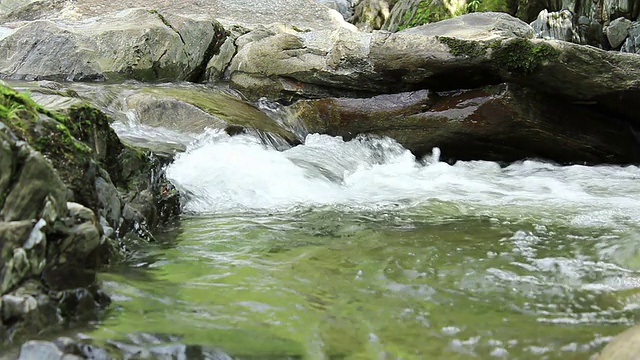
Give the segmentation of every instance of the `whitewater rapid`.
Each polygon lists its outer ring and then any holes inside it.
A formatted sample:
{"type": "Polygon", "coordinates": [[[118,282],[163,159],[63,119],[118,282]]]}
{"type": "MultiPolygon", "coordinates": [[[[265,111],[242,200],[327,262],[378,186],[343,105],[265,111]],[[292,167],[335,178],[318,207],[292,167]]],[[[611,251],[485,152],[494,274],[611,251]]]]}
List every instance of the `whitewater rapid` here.
{"type": "Polygon", "coordinates": [[[422,159],[417,159],[393,139],[364,136],[345,142],[341,138],[315,134],[307,135],[303,144],[280,152],[249,135],[229,136],[219,131],[208,131],[195,139],[167,170],[167,176],[186,196],[185,211],[195,213],[214,213],[234,211],[289,211],[293,209],[326,206],[355,210],[404,209],[428,207],[436,201],[454,204],[461,212],[499,211],[528,213],[535,212],[538,217],[570,216],[569,221],[575,225],[600,225],[613,222],[636,223],[640,220],[640,169],[636,166],[563,166],[537,161],[525,161],[502,167],[497,163],[485,161],[456,162],[453,166],[439,160],[440,149],[434,149],[433,154],[422,159]]]}

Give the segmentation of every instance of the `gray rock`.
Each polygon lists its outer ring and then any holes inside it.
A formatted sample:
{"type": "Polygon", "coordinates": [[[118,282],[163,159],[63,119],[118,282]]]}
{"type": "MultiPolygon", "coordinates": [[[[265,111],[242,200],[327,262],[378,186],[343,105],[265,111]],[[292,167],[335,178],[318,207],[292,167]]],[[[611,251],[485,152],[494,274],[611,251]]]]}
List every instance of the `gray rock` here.
{"type": "Polygon", "coordinates": [[[30,219],[39,217],[45,203],[45,199],[50,196],[54,199],[59,213],[65,213],[64,209],[66,202],[66,188],[54,171],[51,165],[40,153],[32,152],[25,160],[17,181],[7,196],[4,206],[0,212],[0,216],[6,221],[10,221],[30,219]]]}
{"type": "Polygon", "coordinates": [[[44,341],[29,341],[22,345],[19,356],[18,360],[61,360],[64,354],[56,345],[50,342],[44,341]]]}
{"type": "Polygon", "coordinates": [[[520,20],[505,13],[493,12],[486,12],[482,13],[472,13],[450,19],[445,20],[404,30],[402,33],[418,34],[445,37],[453,37],[467,40],[484,41],[495,39],[496,37],[511,38],[525,38],[529,39],[534,38],[534,32],[531,26],[520,20]]]}
{"type": "Polygon", "coordinates": [[[629,34],[628,31],[632,24],[630,20],[623,18],[618,18],[611,22],[609,26],[606,29],[606,35],[609,42],[612,48],[617,48],[621,46],[629,34]]]}
{"type": "Polygon", "coordinates": [[[337,11],[342,15],[344,19],[349,19],[353,14],[353,8],[354,4],[352,0],[315,0],[321,4],[337,11]]]}
{"type": "Polygon", "coordinates": [[[0,58],[0,74],[5,77],[24,79],[77,80],[88,80],[133,78],[143,80],[193,80],[200,76],[210,55],[224,35],[220,25],[210,20],[174,15],[165,16],[157,12],[141,9],[130,9],[92,21],[77,23],[71,25],[42,20],[24,23],[7,36],[0,40],[0,51],[8,55],[0,58]]]}
{"type": "Polygon", "coordinates": [[[579,36],[579,32],[574,24],[573,14],[567,10],[562,10],[558,12],[553,12],[549,13],[546,9],[541,11],[536,20],[531,25],[534,29],[536,38],[539,38],[553,40],[561,40],[570,42],[581,43],[579,36]]]}
{"type": "Polygon", "coordinates": [[[40,0],[0,0],[0,16],[5,15],[18,10],[21,8],[25,7],[30,4],[40,0]]]}
{"type": "Polygon", "coordinates": [[[485,43],[513,37],[533,38],[533,29],[527,24],[506,14],[488,13],[476,13],[391,34],[386,32],[358,33],[345,30],[321,31],[306,33],[281,32],[249,42],[242,41],[246,37],[252,37],[252,33],[240,37],[236,43],[239,51],[229,66],[231,84],[251,98],[267,97],[285,99],[296,97],[356,96],[374,92],[382,93],[410,90],[419,83],[424,87],[433,86],[428,80],[440,77],[452,86],[469,87],[450,76],[445,79],[443,74],[454,74],[459,68],[469,68],[472,63],[484,67],[489,60],[488,53],[478,54],[464,61],[454,55],[448,46],[439,39],[446,37],[478,42],[477,47],[484,47],[485,43]]]}
{"type": "Polygon", "coordinates": [[[28,313],[36,309],[38,305],[37,301],[34,297],[27,295],[22,296],[8,295],[4,295],[2,298],[2,319],[3,321],[14,318],[21,318],[25,317],[28,313]]]}
{"type": "Polygon", "coordinates": [[[215,83],[223,79],[228,78],[227,68],[233,57],[236,53],[235,38],[231,37],[228,37],[220,48],[218,54],[214,55],[208,63],[205,72],[205,78],[208,82],[215,83]]]}
{"type": "Polygon", "coordinates": [[[630,27],[628,31],[629,35],[626,40],[621,49],[621,52],[640,54],[640,22],[634,22],[632,27],[630,27]]]}
{"type": "MultiPolygon", "coordinates": [[[[101,208],[101,215],[107,220],[111,227],[116,227],[121,216],[121,210],[122,206],[120,197],[118,191],[111,181],[107,181],[101,176],[96,177],[95,185],[98,198],[101,208]]],[[[95,219],[90,220],[95,222],[95,219]]]]}
{"type": "Polygon", "coordinates": [[[215,19],[226,25],[235,24],[250,28],[280,22],[305,30],[334,29],[340,27],[355,29],[353,25],[346,22],[340,14],[315,0],[220,0],[212,1],[190,0],[179,1],[169,0],[138,0],[134,2],[129,1],[117,0],[106,2],[102,0],[66,1],[55,0],[60,6],[28,7],[23,11],[11,15],[12,21],[23,20],[44,19],[62,20],[68,22],[84,20],[127,9],[133,6],[156,10],[161,13],[188,14],[197,14],[201,17],[211,20],[215,19]]]}
{"type": "Polygon", "coordinates": [[[67,203],[69,210],[69,215],[73,220],[73,224],[71,228],[65,230],[65,236],[59,245],[60,251],[60,255],[67,259],[81,260],[85,258],[101,244],[101,229],[97,223],[95,215],[93,211],[77,203],[67,203]]]}
{"type": "Polygon", "coordinates": [[[282,32],[240,45],[242,37],[237,40],[238,51],[229,68],[231,85],[253,100],[265,96],[270,99],[289,101],[299,98],[318,98],[334,96],[359,97],[421,89],[453,90],[463,88],[470,88],[498,81],[514,82],[539,91],[575,100],[595,101],[609,111],[634,118],[633,111],[617,105],[621,98],[631,102],[640,97],[640,81],[634,69],[640,66],[640,58],[561,41],[533,39],[533,28],[508,14],[476,13],[397,32],[354,33],[345,31],[298,33],[282,32]]]}

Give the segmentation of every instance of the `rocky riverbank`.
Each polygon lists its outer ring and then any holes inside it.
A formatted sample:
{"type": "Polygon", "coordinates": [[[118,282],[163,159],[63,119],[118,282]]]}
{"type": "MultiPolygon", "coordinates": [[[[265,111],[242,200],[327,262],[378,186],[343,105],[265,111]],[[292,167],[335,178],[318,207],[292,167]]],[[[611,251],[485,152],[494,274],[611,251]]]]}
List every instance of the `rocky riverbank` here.
{"type": "Polygon", "coordinates": [[[169,159],[155,156],[147,150],[124,145],[110,127],[107,115],[88,104],[81,103],[56,112],[44,108],[25,95],[2,85],[0,91],[0,206],[1,272],[0,299],[1,319],[0,332],[4,341],[12,342],[45,330],[51,331],[79,321],[97,318],[100,312],[109,302],[109,297],[101,291],[96,281],[96,271],[107,264],[120,261],[126,254],[126,249],[133,244],[153,240],[152,232],[159,226],[166,226],[179,212],[179,197],[164,177],[161,169],[169,159]]]}
{"type": "MultiPolygon", "coordinates": [[[[391,136],[419,157],[440,146],[445,160],[488,160],[509,162],[536,157],[565,164],[636,164],[640,159],[640,119],[633,105],[640,99],[640,56],[636,53],[636,25],[607,18],[602,29],[591,23],[596,15],[582,11],[568,14],[541,12],[533,26],[506,13],[473,13],[396,32],[382,31],[362,32],[342,18],[354,12],[354,19],[364,16],[363,4],[331,5],[341,13],[311,0],[270,0],[257,4],[240,0],[202,1],[33,1],[23,5],[8,1],[0,14],[0,77],[10,80],[37,81],[32,99],[5,86],[0,88],[0,202],[1,334],[5,341],[16,341],[34,333],[97,317],[109,300],[96,283],[95,274],[100,267],[123,259],[130,244],[150,241],[154,230],[169,223],[179,211],[178,192],[165,180],[162,169],[179,146],[161,152],[124,144],[112,130],[104,101],[91,89],[72,82],[115,83],[137,80],[119,89],[120,108],[129,110],[144,124],[194,133],[213,127],[226,130],[230,135],[251,130],[286,147],[303,141],[291,126],[277,125],[251,102],[261,99],[278,102],[294,115],[299,129],[352,138],[363,132],[391,136]],[[606,34],[609,46],[587,46],[602,42],[593,33],[606,34]],[[196,82],[198,86],[163,86],[156,83],[196,82]],[[223,82],[234,90],[223,93],[211,88],[223,82]]],[[[51,350],[61,358],[66,350],[57,345],[51,350]]],[[[620,16],[637,16],[633,6],[620,16]]]]}

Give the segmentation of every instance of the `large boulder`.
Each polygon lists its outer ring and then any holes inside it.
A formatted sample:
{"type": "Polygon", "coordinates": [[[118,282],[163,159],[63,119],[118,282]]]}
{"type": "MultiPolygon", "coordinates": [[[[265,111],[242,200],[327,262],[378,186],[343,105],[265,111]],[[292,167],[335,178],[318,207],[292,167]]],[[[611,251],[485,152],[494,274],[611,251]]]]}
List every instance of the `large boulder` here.
{"type": "Polygon", "coordinates": [[[533,29],[521,21],[503,13],[475,13],[398,32],[355,33],[342,30],[304,33],[286,32],[273,32],[255,37],[253,31],[237,39],[238,51],[228,67],[231,84],[251,98],[265,97],[287,101],[303,98],[319,98],[329,96],[349,96],[356,97],[421,89],[452,90],[505,82],[512,82],[573,101],[594,102],[609,111],[635,117],[632,107],[619,107],[620,100],[632,102],[640,98],[640,80],[635,71],[640,65],[640,58],[634,55],[609,52],[565,42],[533,39],[533,29]],[[241,41],[254,36],[251,41],[241,41]]]}
{"type": "Polygon", "coordinates": [[[86,80],[110,80],[127,79],[152,80],[196,80],[200,78],[210,58],[224,40],[225,32],[220,23],[200,17],[165,14],[152,10],[140,9],[128,9],[102,18],[69,24],[42,20],[10,24],[11,28],[5,28],[5,34],[0,40],[0,52],[6,55],[0,58],[0,76],[13,79],[40,79],[73,81],[86,80]]]}
{"type": "MultiPolygon", "coordinates": [[[[279,22],[288,24],[303,30],[334,29],[340,27],[355,29],[353,25],[347,23],[339,12],[321,3],[325,0],[263,0],[259,1],[245,0],[220,0],[212,1],[190,0],[177,1],[171,0],[138,0],[134,2],[119,0],[112,1],[94,0],[73,1],[55,0],[40,0],[27,5],[22,4],[19,8],[0,16],[0,21],[16,21],[42,19],[59,20],[66,22],[89,19],[135,7],[146,8],[155,10],[162,14],[196,14],[210,21],[214,19],[224,24],[252,28],[258,25],[266,25],[279,22]]],[[[341,8],[345,0],[331,0],[341,8]]]]}
{"type": "Polygon", "coordinates": [[[485,160],[510,162],[528,158],[540,158],[567,164],[628,163],[638,161],[640,157],[638,142],[629,126],[615,117],[606,116],[592,111],[587,107],[569,104],[562,101],[513,84],[443,93],[431,93],[426,90],[399,94],[381,95],[366,99],[336,98],[300,101],[292,105],[292,109],[310,132],[319,132],[350,139],[361,133],[375,134],[392,137],[419,157],[430,153],[435,146],[442,150],[443,160],[485,160]]]}

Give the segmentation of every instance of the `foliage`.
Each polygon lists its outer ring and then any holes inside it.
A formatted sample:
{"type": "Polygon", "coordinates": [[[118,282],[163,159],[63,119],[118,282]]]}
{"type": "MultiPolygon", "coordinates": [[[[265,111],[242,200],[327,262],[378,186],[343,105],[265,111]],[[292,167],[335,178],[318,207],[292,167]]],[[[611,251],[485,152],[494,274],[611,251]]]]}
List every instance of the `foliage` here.
{"type": "Polygon", "coordinates": [[[487,12],[491,11],[512,13],[512,10],[515,0],[421,0],[413,11],[407,11],[404,15],[398,27],[398,30],[409,28],[439,21],[473,12],[487,12]]]}

